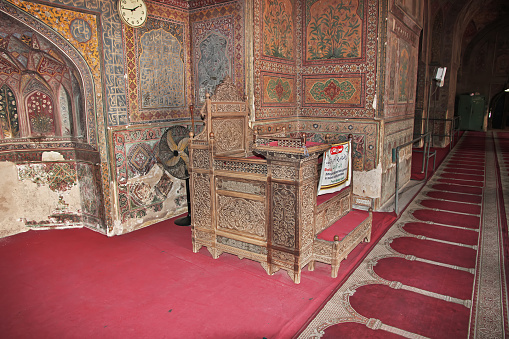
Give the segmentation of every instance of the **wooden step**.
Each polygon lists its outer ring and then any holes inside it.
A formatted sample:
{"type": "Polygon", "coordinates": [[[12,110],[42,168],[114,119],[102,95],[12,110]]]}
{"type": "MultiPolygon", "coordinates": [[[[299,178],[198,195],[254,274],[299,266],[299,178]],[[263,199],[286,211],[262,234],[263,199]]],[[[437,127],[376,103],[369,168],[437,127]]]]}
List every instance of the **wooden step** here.
{"type": "Polygon", "coordinates": [[[362,210],[352,209],[352,210],[333,224],[327,228],[317,235],[317,238],[328,241],[335,241],[334,237],[338,235],[338,240],[342,240],[349,234],[358,226],[370,216],[370,212],[362,210]]]}

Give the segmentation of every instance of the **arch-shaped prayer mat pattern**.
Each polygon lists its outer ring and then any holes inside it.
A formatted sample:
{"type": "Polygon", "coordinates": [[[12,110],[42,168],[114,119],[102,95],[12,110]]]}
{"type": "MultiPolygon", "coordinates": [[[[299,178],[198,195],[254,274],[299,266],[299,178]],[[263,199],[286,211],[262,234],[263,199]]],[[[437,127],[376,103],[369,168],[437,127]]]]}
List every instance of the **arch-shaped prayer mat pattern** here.
{"type": "MultiPolygon", "coordinates": [[[[394,334],[409,338],[470,338],[486,336],[504,338],[509,332],[506,313],[507,285],[504,268],[505,248],[509,248],[505,210],[509,210],[509,180],[505,180],[509,172],[509,133],[504,133],[505,140],[499,141],[502,152],[495,149],[498,141],[482,132],[467,132],[458,145],[444,161],[407,208],[401,212],[401,217],[374,248],[359,267],[306,329],[307,335],[298,338],[315,338],[313,334],[324,333],[327,338],[353,337],[357,338],[390,337],[394,334]],[[498,170],[502,153],[506,158],[498,170]]],[[[412,170],[420,171],[422,167],[412,163],[412,170]]],[[[416,174],[412,172],[411,177],[416,178],[416,174]]]]}
{"type": "Polygon", "coordinates": [[[473,246],[477,245],[479,233],[475,230],[464,229],[420,222],[408,222],[402,227],[405,231],[417,236],[423,236],[429,238],[450,242],[473,246]]]}
{"type": "Polygon", "coordinates": [[[434,211],[430,214],[430,210],[422,209],[417,210],[413,211],[412,215],[419,220],[424,221],[435,223],[448,225],[452,226],[465,227],[475,229],[479,228],[480,217],[476,216],[463,214],[450,212],[438,211],[434,211]]]}
{"type": "Polygon", "coordinates": [[[471,298],[474,279],[473,273],[464,270],[460,270],[419,261],[413,261],[402,258],[396,258],[383,258],[377,262],[373,269],[376,274],[387,281],[398,281],[405,285],[448,296],[464,300],[468,300],[471,298]]]}
{"type": "Polygon", "coordinates": [[[424,240],[411,237],[400,237],[393,240],[390,246],[399,253],[406,255],[412,255],[422,259],[429,260],[440,263],[457,266],[465,268],[475,268],[477,250],[466,247],[462,247],[455,245],[428,240],[424,240]]]}
{"type": "Polygon", "coordinates": [[[482,197],[480,196],[453,193],[449,192],[434,191],[430,191],[430,192],[425,193],[427,197],[438,199],[448,200],[452,201],[470,203],[480,204],[482,201],[482,197]]]}
{"type": "Polygon", "coordinates": [[[453,303],[403,289],[395,289],[388,286],[375,284],[362,286],[349,298],[350,305],[361,315],[368,318],[375,318],[380,320],[385,324],[396,327],[409,332],[432,338],[442,338],[446,339],[457,338],[466,338],[468,333],[469,309],[463,305],[453,303]]]}
{"type": "Polygon", "coordinates": [[[482,195],[482,189],[483,188],[460,185],[452,184],[436,184],[431,186],[431,188],[435,190],[442,191],[461,193],[477,195],[482,195]]]}
{"type": "Polygon", "coordinates": [[[462,185],[476,187],[483,187],[484,185],[485,184],[481,181],[470,181],[457,179],[447,178],[440,178],[435,181],[437,182],[444,183],[448,183],[462,185]]]}
{"type": "Polygon", "coordinates": [[[445,202],[441,200],[431,199],[427,199],[420,201],[420,205],[427,208],[432,209],[438,209],[446,211],[453,212],[473,214],[479,215],[481,212],[481,206],[477,204],[471,204],[455,202],[445,202]]]}

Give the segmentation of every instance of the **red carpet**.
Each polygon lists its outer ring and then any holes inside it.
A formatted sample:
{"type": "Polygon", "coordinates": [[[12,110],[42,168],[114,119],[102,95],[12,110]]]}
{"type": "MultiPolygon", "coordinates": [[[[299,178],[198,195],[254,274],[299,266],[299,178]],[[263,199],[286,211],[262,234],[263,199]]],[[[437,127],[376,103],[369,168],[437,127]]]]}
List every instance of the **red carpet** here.
{"type": "Polygon", "coordinates": [[[473,246],[478,244],[478,232],[473,230],[460,229],[451,227],[424,223],[415,222],[411,222],[404,225],[404,230],[414,235],[422,235],[430,238],[473,246]]]}
{"type": "MultiPolygon", "coordinates": [[[[425,172],[421,173],[423,165],[423,157],[422,148],[420,149],[413,149],[412,155],[411,176],[411,180],[423,180],[425,177],[425,172]]],[[[428,161],[428,180],[434,172],[440,165],[443,161],[449,152],[449,147],[440,148],[436,148],[432,147],[430,150],[430,154],[436,151],[435,160],[432,156],[428,161]],[[435,163],[435,169],[433,169],[434,161],[435,163]]]]}
{"type": "Polygon", "coordinates": [[[374,269],[375,273],[388,281],[397,281],[409,286],[415,287],[420,289],[453,297],[464,300],[471,300],[474,277],[473,273],[457,270],[417,261],[411,261],[401,258],[387,258],[379,260],[374,269]]]}
{"type": "Polygon", "coordinates": [[[473,195],[461,194],[445,192],[431,191],[432,192],[427,192],[426,195],[431,198],[448,200],[452,201],[470,203],[480,204],[482,201],[482,197],[473,195]]]}
{"type": "Polygon", "coordinates": [[[480,218],[476,216],[462,214],[449,212],[439,211],[435,211],[431,214],[429,210],[421,209],[416,210],[412,213],[414,217],[422,221],[427,221],[440,224],[477,229],[479,226],[480,218]]]}
{"type": "Polygon", "coordinates": [[[406,255],[413,255],[420,258],[430,260],[441,263],[458,266],[466,268],[474,268],[476,260],[476,250],[469,248],[437,242],[429,240],[423,240],[407,237],[403,237],[392,240],[391,247],[399,253],[406,255]]]}
{"type": "Polygon", "coordinates": [[[464,180],[481,181],[485,178],[484,177],[479,175],[470,175],[451,173],[445,173],[440,177],[445,178],[452,178],[464,180]]]}
{"type": "MultiPolygon", "coordinates": [[[[484,171],[484,167],[482,163],[480,164],[476,164],[464,165],[464,164],[460,167],[461,169],[468,170],[484,171]]],[[[446,165],[444,168],[444,171],[450,170],[455,171],[453,170],[458,169],[458,163],[454,162],[450,165],[446,165]]]]}
{"type": "Polygon", "coordinates": [[[482,188],[476,187],[471,187],[463,185],[447,184],[436,184],[431,186],[432,189],[442,191],[453,192],[469,194],[480,195],[482,194],[482,188]]]}
{"type": "Polygon", "coordinates": [[[401,339],[402,337],[398,335],[388,332],[381,330],[373,330],[369,328],[364,324],[357,323],[353,322],[347,322],[349,323],[344,323],[327,328],[322,338],[329,339],[336,339],[340,338],[345,339],[357,339],[361,338],[380,339],[401,339]]]}
{"type": "Polygon", "coordinates": [[[372,242],[359,245],[342,264],[337,279],[330,278],[330,265],[316,263],[314,272],[303,270],[300,284],[294,284],[285,271],[279,271],[270,277],[258,263],[224,253],[215,261],[204,247],[199,253],[192,253],[191,228],[175,226],[170,220],[121,236],[109,238],[87,229],[32,231],[0,239],[0,288],[3,292],[0,296],[0,333],[7,338],[68,338],[75,337],[98,338],[136,338],[190,337],[229,338],[264,337],[276,338],[281,331],[283,338],[294,334],[348,275],[395,219],[391,213],[374,213],[372,242]]]}
{"type": "Polygon", "coordinates": [[[364,317],[380,319],[385,324],[431,338],[466,338],[468,333],[469,309],[465,306],[426,296],[400,289],[396,290],[385,285],[367,285],[359,288],[354,295],[350,297],[350,303],[354,309],[364,317]]]}
{"type": "Polygon", "coordinates": [[[452,167],[446,167],[444,170],[444,172],[451,172],[459,174],[478,175],[484,175],[484,171],[482,170],[470,169],[462,168],[460,169],[452,167]]]}
{"type": "Polygon", "coordinates": [[[448,178],[440,178],[435,181],[443,183],[449,183],[467,186],[482,187],[484,186],[484,183],[481,181],[468,181],[456,179],[448,178]]]}
{"type": "Polygon", "coordinates": [[[445,203],[440,200],[435,200],[427,199],[421,201],[419,205],[432,209],[439,209],[447,211],[454,212],[473,214],[480,214],[481,210],[481,205],[452,202],[445,203]]]}
{"type": "MultiPolygon", "coordinates": [[[[502,194],[494,189],[498,177],[494,163],[493,146],[487,143],[486,133],[468,132],[454,151],[454,157],[447,157],[447,162],[430,180],[402,216],[398,223],[390,229],[375,249],[351,276],[325,307],[302,333],[301,338],[317,338],[323,333],[325,338],[391,338],[398,334],[410,338],[418,337],[441,338],[493,337],[502,338],[507,331],[506,286],[498,283],[505,264],[498,261],[502,240],[498,241],[498,229],[504,231],[503,246],[508,244],[507,225],[503,203],[498,203],[502,194]],[[466,170],[454,160],[475,157],[475,165],[466,170]]],[[[504,255],[509,254],[506,246],[504,255]]]]}

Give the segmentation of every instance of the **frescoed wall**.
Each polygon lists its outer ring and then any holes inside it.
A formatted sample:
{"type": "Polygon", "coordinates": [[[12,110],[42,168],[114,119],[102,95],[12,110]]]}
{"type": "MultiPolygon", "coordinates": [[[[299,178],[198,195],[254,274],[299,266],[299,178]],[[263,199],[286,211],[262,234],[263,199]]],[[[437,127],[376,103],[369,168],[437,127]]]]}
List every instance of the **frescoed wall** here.
{"type": "MultiPolygon", "coordinates": [[[[420,16],[420,3],[416,9],[417,1],[398,1],[390,9],[387,22],[387,47],[385,65],[385,73],[383,79],[385,83],[384,91],[382,116],[385,120],[382,140],[383,145],[382,156],[382,180],[381,201],[387,201],[395,194],[396,166],[392,158],[392,149],[413,139],[415,107],[416,108],[415,98],[417,83],[417,70],[420,28],[415,22],[416,16],[420,16]],[[411,16],[407,13],[410,9],[413,14],[411,16]],[[409,22],[414,24],[408,26],[409,22]]],[[[398,180],[400,188],[410,180],[411,158],[411,147],[409,146],[400,151],[399,176],[398,180]]]]}
{"type": "Polygon", "coordinates": [[[255,114],[253,118],[257,124],[263,121],[270,121],[276,124],[285,120],[296,118],[298,113],[297,109],[299,99],[298,95],[297,60],[300,47],[296,42],[296,38],[298,23],[299,1],[291,0],[255,0],[253,9],[254,23],[253,31],[254,43],[254,98],[255,114]]]}
{"type": "Polygon", "coordinates": [[[216,5],[211,1],[212,5],[194,9],[192,8],[189,15],[193,39],[192,46],[193,73],[195,86],[194,93],[194,104],[201,106],[207,93],[213,94],[217,86],[228,75],[241,93],[245,93],[245,46],[244,1],[229,1],[216,5]]]}
{"type": "Polygon", "coordinates": [[[254,0],[254,87],[255,127],[260,133],[284,130],[294,134],[305,133],[310,140],[323,141],[328,137],[333,141],[346,140],[349,134],[354,134],[354,191],[359,196],[364,196],[369,205],[380,200],[380,185],[378,164],[380,151],[378,147],[380,123],[373,120],[376,114],[375,99],[378,42],[376,38],[379,14],[377,1],[310,0],[294,1],[254,0]],[[355,180],[358,175],[365,176],[366,180],[355,180]],[[372,187],[378,181],[378,188],[372,187]]]}
{"type": "Polygon", "coordinates": [[[380,21],[398,7],[400,15],[420,16],[412,2],[400,2],[389,9],[372,0],[226,0],[147,2],[149,17],[143,28],[132,28],[120,22],[114,0],[87,2],[76,0],[49,0],[40,2],[10,0],[0,2],[0,14],[19,25],[16,32],[0,31],[0,44],[17,53],[0,58],[0,157],[16,180],[20,193],[32,188],[44,193],[50,206],[37,216],[24,216],[16,209],[9,211],[8,220],[17,220],[16,232],[37,227],[89,227],[109,235],[126,233],[182,213],[186,207],[184,182],[172,176],[159,165],[159,144],[164,131],[176,125],[200,129],[199,113],[205,93],[212,93],[225,77],[230,77],[240,93],[249,94],[252,126],[261,133],[285,130],[290,133],[306,133],[311,140],[345,140],[350,133],[354,138],[354,193],[375,208],[387,197],[380,187],[386,148],[394,139],[403,140],[407,129],[392,128],[394,135],[387,134],[386,122],[405,127],[415,100],[414,86],[417,57],[414,28],[406,29],[399,18],[387,34],[388,45],[377,39],[380,21]],[[74,182],[64,190],[53,189],[53,182],[70,182],[74,182]],[[35,183],[19,173],[36,173],[42,179],[35,183]],[[191,104],[194,108],[196,126],[191,126],[191,104]],[[55,211],[70,217],[54,218],[55,211]],[[387,94],[377,88],[390,88],[387,94]]]}
{"type": "Polygon", "coordinates": [[[366,20],[364,13],[366,9],[364,1],[353,1],[337,0],[333,1],[315,0],[307,0],[305,10],[305,61],[323,61],[328,60],[332,62],[347,59],[358,58],[362,56],[362,42],[365,31],[365,27],[364,23],[366,20]]]}
{"type": "Polygon", "coordinates": [[[0,157],[10,178],[17,175],[12,194],[24,194],[11,199],[22,201],[24,206],[36,205],[41,198],[49,206],[24,213],[14,206],[0,216],[0,234],[7,235],[33,228],[89,227],[109,235],[126,233],[182,213],[186,210],[186,193],[183,181],[172,176],[159,164],[159,145],[162,134],[171,126],[180,125],[198,133],[201,123],[195,110],[196,126],[190,126],[190,105],[199,103],[199,93],[212,92],[225,76],[229,75],[244,93],[245,81],[243,1],[211,1],[199,4],[178,0],[169,5],[147,1],[149,16],[143,28],[132,28],[120,22],[115,0],[92,2],[68,0],[31,1],[11,0],[0,2],[1,23],[14,22],[0,27],[0,44],[14,53],[0,57],[0,157]],[[24,69],[31,71],[28,78],[24,69]]]}

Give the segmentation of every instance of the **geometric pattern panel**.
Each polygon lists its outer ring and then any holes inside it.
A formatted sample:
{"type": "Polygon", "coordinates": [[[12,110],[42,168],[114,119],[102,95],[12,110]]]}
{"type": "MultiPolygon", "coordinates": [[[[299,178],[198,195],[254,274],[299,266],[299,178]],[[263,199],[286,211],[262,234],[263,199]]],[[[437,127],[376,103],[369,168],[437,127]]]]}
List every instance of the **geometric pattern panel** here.
{"type": "Polygon", "coordinates": [[[128,177],[132,177],[147,174],[155,163],[156,161],[152,147],[146,143],[135,143],[126,145],[127,153],[127,159],[129,167],[129,173],[128,177]]]}
{"type": "Polygon", "coordinates": [[[65,192],[77,184],[77,180],[76,163],[61,163],[55,162],[53,163],[25,164],[18,165],[18,177],[20,181],[28,180],[40,186],[48,186],[53,191],[59,193],[65,192]]]}
{"type": "Polygon", "coordinates": [[[157,212],[162,210],[163,206],[167,204],[169,197],[173,199],[172,208],[181,208],[185,203],[185,189],[180,189],[181,181],[167,174],[157,163],[155,149],[159,149],[159,142],[163,134],[169,126],[150,126],[127,130],[123,129],[111,131],[116,162],[116,187],[118,198],[118,204],[121,222],[124,222],[131,218],[144,218],[150,211],[157,212]],[[169,196],[171,190],[176,187],[175,195],[169,196]]]}

